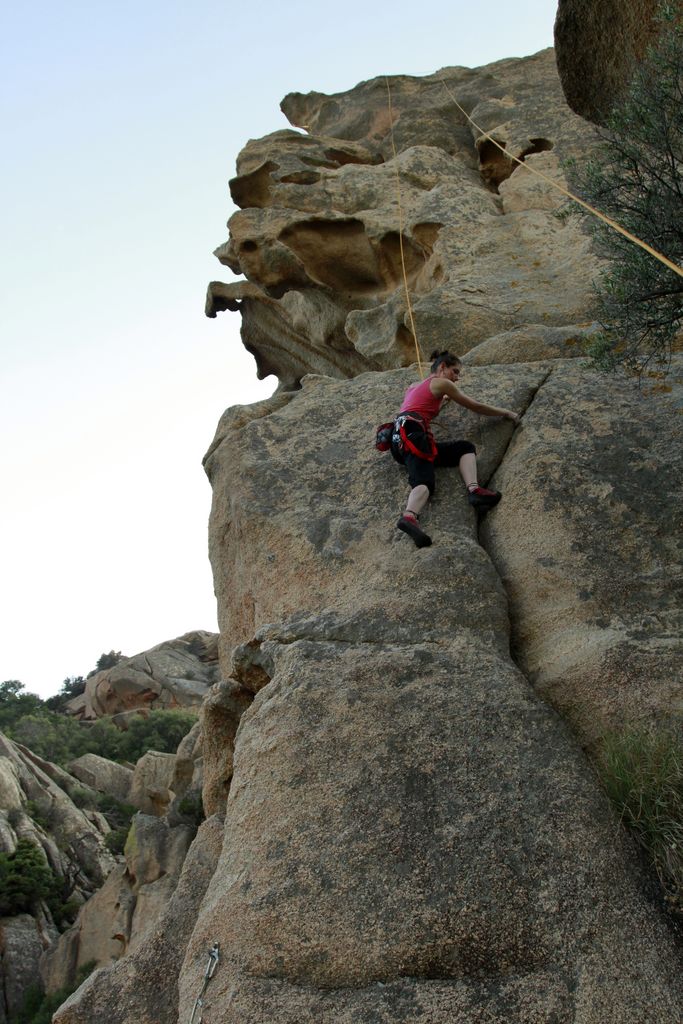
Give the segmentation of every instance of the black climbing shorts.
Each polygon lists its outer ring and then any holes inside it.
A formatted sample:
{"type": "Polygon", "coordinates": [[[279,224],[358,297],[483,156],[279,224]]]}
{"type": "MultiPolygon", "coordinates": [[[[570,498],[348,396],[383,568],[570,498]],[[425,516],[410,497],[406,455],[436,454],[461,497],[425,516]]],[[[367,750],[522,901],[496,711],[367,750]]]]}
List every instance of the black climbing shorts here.
{"type": "MultiPolygon", "coordinates": [[[[406,467],[411,488],[421,485],[426,485],[432,495],[435,489],[435,467],[457,467],[463,455],[468,454],[476,454],[476,448],[471,442],[464,440],[437,442],[437,456],[432,462],[409,453],[401,456],[396,446],[392,443],[392,454],[395,459],[406,467]]],[[[424,433],[417,424],[406,425],[406,429],[412,442],[419,448],[423,447],[420,443],[419,434],[424,438],[424,433]]]]}

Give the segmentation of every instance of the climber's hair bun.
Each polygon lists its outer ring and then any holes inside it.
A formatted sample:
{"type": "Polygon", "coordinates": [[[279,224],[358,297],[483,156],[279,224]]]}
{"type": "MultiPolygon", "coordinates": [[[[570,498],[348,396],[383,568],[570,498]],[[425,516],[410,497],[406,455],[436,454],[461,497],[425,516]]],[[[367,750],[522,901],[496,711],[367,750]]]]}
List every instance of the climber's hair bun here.
{"type": "Polygon", "coordinates": [[[431,372],[435,373],[442,364],[448,367],[457,366],[461,365],[461,360],[447,350],[440,351],[436,350],[430,354],[431,368],[431,372]]]}

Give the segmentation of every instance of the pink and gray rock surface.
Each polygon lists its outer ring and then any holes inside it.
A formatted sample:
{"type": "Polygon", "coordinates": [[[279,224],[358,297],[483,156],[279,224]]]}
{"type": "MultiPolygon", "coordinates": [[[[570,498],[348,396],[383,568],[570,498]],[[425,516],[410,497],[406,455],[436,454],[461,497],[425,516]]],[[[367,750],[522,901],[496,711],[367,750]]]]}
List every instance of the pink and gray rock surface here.
{"type": "Polygon", "coordinates": [[[132,657],[123,659],[111,668],[100,671],[87,679],[85,692],[68,703],[67,712],[82,720],[92,720],[106,716],[124,715],[131,712],[185,708],[197,708],[209,689],[218,679],[216,634],[203,631],[193,631],[171,641],[167,641],[132,657]]]}

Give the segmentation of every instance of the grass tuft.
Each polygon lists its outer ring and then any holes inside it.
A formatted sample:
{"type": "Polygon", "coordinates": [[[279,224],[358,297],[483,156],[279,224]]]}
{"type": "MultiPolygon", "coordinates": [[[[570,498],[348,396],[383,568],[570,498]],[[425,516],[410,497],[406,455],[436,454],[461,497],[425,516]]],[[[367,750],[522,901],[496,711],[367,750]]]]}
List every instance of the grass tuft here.
{"type": "Polygon", "coordinates": [[[633,729],[607,737],[604,743],[600,763],[603,784],[621,819],[650,858],[663,888],[667,903],[676,914],[683,915],[683,734],[671,728],[657,730],[633,729]]]}

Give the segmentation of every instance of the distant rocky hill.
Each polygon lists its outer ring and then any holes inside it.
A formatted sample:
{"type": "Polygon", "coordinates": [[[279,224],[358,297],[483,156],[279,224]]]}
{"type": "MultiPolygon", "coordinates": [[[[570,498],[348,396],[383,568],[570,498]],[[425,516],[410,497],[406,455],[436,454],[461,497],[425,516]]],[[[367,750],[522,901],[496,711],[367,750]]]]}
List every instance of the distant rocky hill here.
{"type": "Polygon", "coordinates": [[[217,257],[246,280],[210,285],[207,311],[240,310],[244,342],[263,373],[276,372],[282,385],[270,401],[226,411],[204,462],[213,488],[210,550],[219,609],[221,679],[202,705],[204,802],[207,814],[168,908],[136,949],[91,977],[54,1017],[57,1024],[170,1024],[191,1019],[201,994],[203,1019],[232,1024],[473,1024],[650,1024],[683,1019],[680,947],[641,860],[614,817],[589,759],[610,729],[664,721],[682,707],[680,621],[676,600],[681,539],[671,520],[682,477],[677,414],[683,400],[683,366],[677,356],[666,381],[599,377],[579,360],[582,336],[594,329],[592,281],[600,266],[581,226],[555,217],[563,198],[506,158],[456,110],[448,90],[480,126],[526,163],[562,180],[562,160],[589,154],[595,134],[565,103],[551,50],[531,57],[390,80],[397,156],[393,158],[386,82],[377,78],[339,95],[286,96],[282,107],[295,128],[247,143],[230,187],[238,210],[217,257]],[[434,546],[418,550],[394,528],[408,488],[399,468],[372,448],[375,425],[395,414],[406,386],[417,379],[414,336],[403,289],[401,242],[422,350],[450,347],[464,357],[463,390],[521,414],[521,427],[452,407],[440,418],[439,436],[468,436],[479,448],[480,479],[503,490],[502,504],[478,522],[454,473],[441,473],[428,520],[434,546]],[[400,180],[404,235],[400,239],[396,169],[400,180]],[[207,978],[207,956],[218,947],[221,959],[207,978]]]}
{"type": "Polygon", "coordinates": [[[164,642],[142,653],[121,659],[113,667],[102,670],[88,677],[84,692],[66,705],[66,712],[82,720],[93,720],[105,716],[125,715],[129,712],[198,707],[209,689],[218,679],[217,635],[203,631],[192,631],[176,639],[164,642]]]}
{"type": "MultiPolygon", "coordinates": [[[[0,1024],[13,1021],[29,988],[40,978],[48,993],[72,984],[78,969],[88,963],[107,964],[138,944],[166,907],[176,887],[186,853],[203,815],[201,801],[202,775],[199,722],[172,754],[149,750],[133,765],[120,764],[89,752],[62,769],[0,733],[0,854],[7,857],[1,897],[14,906],[13,858],[25,843],[35,850],[53,881],[51,894],[35,900],[28,891],[25,909],[0,916],[0,1024]]],[[[71,702],[71,712],[86,720],[106,714],[121,716],[125,726],[129,712],[179,708],[196,708],[218,678],[216,634],[196,631],[128,659],[89,678],[85,694],[71,702]]]]}

